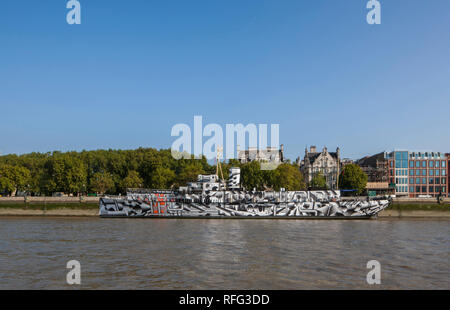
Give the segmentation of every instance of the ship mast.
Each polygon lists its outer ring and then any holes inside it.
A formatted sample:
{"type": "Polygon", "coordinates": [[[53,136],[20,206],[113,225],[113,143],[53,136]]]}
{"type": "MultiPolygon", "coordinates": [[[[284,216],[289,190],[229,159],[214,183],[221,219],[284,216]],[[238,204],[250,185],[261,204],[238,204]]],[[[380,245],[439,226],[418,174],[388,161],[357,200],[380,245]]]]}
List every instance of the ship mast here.
{"type": "Polygon", "coordinates": [[[221,179],[223,183],[224,181],[223,173],[222,169],[220,159],[222,155],[223,149],[223,147],[221,146],[217,146],[216,164],[216,174],[219,179],[219,171],[220,169],[221,179]]]}

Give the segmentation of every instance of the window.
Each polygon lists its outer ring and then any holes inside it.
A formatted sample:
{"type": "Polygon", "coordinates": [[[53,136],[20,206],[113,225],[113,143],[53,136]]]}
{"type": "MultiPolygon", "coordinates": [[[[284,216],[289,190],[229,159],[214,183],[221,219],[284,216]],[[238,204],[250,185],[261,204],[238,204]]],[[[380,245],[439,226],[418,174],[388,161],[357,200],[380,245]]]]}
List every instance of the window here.
{"type": "Polygon", "coordinates": [[[409,180],[410,184],[414,184],[414,178],[410,178],[410,182],[409,180]]]}
{"type": "Polygon", "coordinates": [[[446,170],[442,170],[442,176],[445,176],[446,174],[446,170]]]}
{"type": "Polygon", "coordinates": [[[420,174],[421,170],[416,170],[416,176],[420,176],[420,174]]]}
{"type": "Polygon", "coordinates": [[[442,183],[441,181],[442,184],[446,184],[446,179],[444,178],[441,179],[442,183]]]}
{"type": "Polygon", "coordinates": [[[446,166],[446,162],[444,161],[442,161],[442,168],[445,168],[446,166]]]}
{"type": "Polygon", "coordinates": [[[416,178],[416,184],[422,184],[420,182],[420,178],[416,178]]]}
{"type": "Polygon", "coordinates": [[[413,193],[414,191],[414,186],[410,186],[410,192],[413,193]]]}
{"type": "Polygon", "coordinates": [[[434,161],[429,161],[429,167],[433,168],[434,166],[434,161]]]}
{"type": "Polygon", "coordinates": [[[396,160],[395,164],[395,168],[401,168],[401,161],[397,160],[399,161],[396,160]]]}
{"type": "Polygon", "coordinates": [[[412,176],[414,175],[414,170],[409,170],[409,175],[412,176]]]}
{"type": "Polygon", "coordinates": [[[435,175],[438,176],[440,175],[440,170],[435,170],[435,175]]]}
{"type": "Polygon", "coordinates": [[[442,192],[446,192],[446,187],[444,185],[442,188],[442,192]]]}
{"type": "Polygon", "coordinates": [[[427,184],[427,179],[426,178],[422,178],[422,184],[427,184]]]}
{"type": "Polygon", "coordinates": [[[434,175],[434,170],[429,170],[429,175],[432,176],[434,175]]]}
{"type": "Polygon", "coordinates": [[[440,184],[440,178],[435,178],[435,184],[440,184]]]}
{"type": "Polygon", "coordinates": [[[421,186],[420,188],[420,186],[416,186],[416,192],[419,193],[420,193],[421,186]]]}
{"type": "Polygon", "coordinates": [[[413,161],[409,161],[409,167],[412,168],[414,167],[414,162],[413,161]]]}
{"type": "Polygon", "coordinates": [[[427,161],[422,161],[422,167],[425,168],[427,167],[426,162],[427,161]]]}
{"type": "Polygon", "coordinates": [[[434,192],[434,187],[430,186],[429,188],[429,192],[432,193],[434,192]]]}
{"type": "Polygon", "coordinates": [[[426,193],[427,191],[427,186],[422,186],[422,193],[426,193]]]}
{"type": "Polygon", "coordinates": [[[429,178],[429,184],[434,184],[434,178],[429,178]]]}
{"type": "Polygon", "coordinates": [[[415,163],[415,167],[418,168],[420,167],[420,161],[416,161],[415,163]]]}
{"type": "Polygon", "coordinates": [[[440,168],[440,161],[436,161],[436,166],[434,167],[439,168],[440,168]]]}
{"type": "Polygon", "coordinates": [[[423,169],[422,172],[422,176],[426,176],[427,174],[427,173],[426,169],[423,169]]]}

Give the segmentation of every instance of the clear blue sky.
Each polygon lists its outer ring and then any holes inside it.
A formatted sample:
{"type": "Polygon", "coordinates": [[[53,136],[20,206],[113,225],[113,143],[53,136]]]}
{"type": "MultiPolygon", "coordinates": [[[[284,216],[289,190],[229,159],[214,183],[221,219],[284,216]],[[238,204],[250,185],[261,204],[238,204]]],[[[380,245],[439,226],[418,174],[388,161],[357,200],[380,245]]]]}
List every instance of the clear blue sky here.
{"type": "Polygon", "coordinates": [[[67,25],[65,0],[2,0],[0,6],[0,150],[2,154],[39,151],[150,147],[169,148],[175,139],[170,136],[171,127],[177,123],[193,124],[193,115],[202,115],[205,123],[280,123],[280,141],[285,145],[287,157],[294,159],[303,153],[306,145],[326,146],[334,150],[339,144],[345,157],[355,158],[392,148],[427,149],[450,152],[450,0],[382,0],[382,24],[373,26],[366,24],[366,0],[190,0],[132,0],[126,1],[82,0],[82,25],[67,25]]]}

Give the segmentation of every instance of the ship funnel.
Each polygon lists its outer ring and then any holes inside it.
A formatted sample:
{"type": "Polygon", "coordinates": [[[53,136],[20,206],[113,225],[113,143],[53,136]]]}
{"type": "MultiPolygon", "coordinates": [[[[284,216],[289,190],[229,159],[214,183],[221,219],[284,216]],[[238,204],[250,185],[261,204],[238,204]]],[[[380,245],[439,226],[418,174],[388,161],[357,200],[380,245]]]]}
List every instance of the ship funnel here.
{"type": "Polygon", "coordinates": [[[231,167],[229,171],[229,178],[227,184],[227,188],[232,189],[236,189],[240,188],[240,168],[238,167],[231,167]]]}

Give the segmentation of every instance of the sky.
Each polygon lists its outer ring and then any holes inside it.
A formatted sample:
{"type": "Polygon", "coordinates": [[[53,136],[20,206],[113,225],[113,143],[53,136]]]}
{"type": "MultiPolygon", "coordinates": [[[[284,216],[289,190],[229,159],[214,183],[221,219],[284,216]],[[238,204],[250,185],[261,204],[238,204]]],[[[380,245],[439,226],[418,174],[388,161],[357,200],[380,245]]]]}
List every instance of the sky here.
{"type": "Polygon", "coordinates": [[[69,25],[66,21],[66,0],[1,0],[0,7],[0,154],[77,150],[112,149],[132,149],[140,147],[170,148],[176,138],[170,135],[175,124],[185,123],[193,127],[194,115],[202,115],[203,123],[231,124],[280,124],[280,143],[284,144],[285,156],[293,160],[304,155],[305,146],[315,145],[333,150],[339,145],[343,157],[358,158],[385,150],[402,149],[450,152],[450,0],[381,0],[381,25],[368,25],[366,0],[131,0],[127,1],[81,0],[81,25],[69,25]]]}

